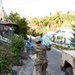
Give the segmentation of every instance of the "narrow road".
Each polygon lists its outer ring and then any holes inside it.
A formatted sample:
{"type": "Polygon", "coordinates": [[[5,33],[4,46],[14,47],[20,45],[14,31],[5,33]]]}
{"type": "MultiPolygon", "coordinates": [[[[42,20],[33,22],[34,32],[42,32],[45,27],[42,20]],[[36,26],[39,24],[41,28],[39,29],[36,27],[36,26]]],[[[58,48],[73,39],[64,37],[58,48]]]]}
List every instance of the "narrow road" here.
{"type": "Polygon", "coordinates": [[[64,71],[63,73],[60,68],[61,64],[62,53],[58,51],[54,48],[53,47],[51,51],[47,51],[47,55],[48,63],[47,71],[52,75],[64,75],[64,71]]]}
{"type": "MultiPolygon", "coordinates": [[[[48,63],[47,72],[52,75],[65,75],[63,71],[61,71],[60,67],[61,65],[61,63],[62,59],[61,61],[62,57],[62,53],[59,49],[58,51],[57,49],[52,47],[51,51],[47,51],[47,55],[48,63]]],[[[32,57],[35,61],[35,55],[34,55],[32,57]]],[[[31,41],[34,43],[34,40],[31,41]]]]}

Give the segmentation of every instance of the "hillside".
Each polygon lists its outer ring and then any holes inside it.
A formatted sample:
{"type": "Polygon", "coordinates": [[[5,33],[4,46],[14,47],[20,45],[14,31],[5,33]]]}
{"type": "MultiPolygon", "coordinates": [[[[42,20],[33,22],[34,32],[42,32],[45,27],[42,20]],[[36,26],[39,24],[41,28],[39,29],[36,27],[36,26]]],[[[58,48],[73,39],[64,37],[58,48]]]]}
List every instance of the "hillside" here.
{"type": "Polygon", "coordinates": [[[59,12],[57,12],[57,13],[53,15],[47,16],[41,18],[39,17],[31,18],[30,22],[28,23],[30,24],[28,24],[31,29],[31,30],[35,30],[36,33],[45,33],[49,31],[56,31],[62,28],[65,29],[72,29],[72,25],[74,25],[75,24],[75,20],[74,16],[75,18],[75,13],[74,12],[72,13],[68,12],[64,14],[59,12]]]}

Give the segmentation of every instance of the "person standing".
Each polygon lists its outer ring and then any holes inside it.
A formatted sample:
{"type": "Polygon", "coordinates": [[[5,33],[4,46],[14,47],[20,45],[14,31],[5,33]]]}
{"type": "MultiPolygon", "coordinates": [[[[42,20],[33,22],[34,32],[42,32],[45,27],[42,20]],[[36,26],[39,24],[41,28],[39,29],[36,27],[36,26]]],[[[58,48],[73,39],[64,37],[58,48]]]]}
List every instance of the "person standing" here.
{"type": "Polygon", "coordinates": [[[36,56],[35,63],[35,75],[46,75],[46,71],[48,64],[48,62],[46,52],[46,47],[43,45],[42,45],[41,41],[42,43],[42,38],[39,36],[38,35],[35,39],[36,44],[35,49],[36,56]]]}

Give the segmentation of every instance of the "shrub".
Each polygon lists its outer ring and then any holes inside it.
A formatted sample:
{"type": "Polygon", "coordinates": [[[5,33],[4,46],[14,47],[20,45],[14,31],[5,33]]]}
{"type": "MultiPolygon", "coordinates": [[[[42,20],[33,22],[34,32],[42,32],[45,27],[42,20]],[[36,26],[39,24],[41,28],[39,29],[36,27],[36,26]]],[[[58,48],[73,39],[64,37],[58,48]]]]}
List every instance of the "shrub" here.
{"type": "Polygon", "coordinates": [[[20,54],[23,50],[24,45],[23,38],[20,36],[16,37],[14,36],[11,43],[9,44],[4,45],[6,46],[0,47],[0,74],[3,73],[8,73],[13,71],[12,68],[12,67],[21,61],[20,54]],[[15,60],[15,61],[14,62],[14,60],[15,60]]]}

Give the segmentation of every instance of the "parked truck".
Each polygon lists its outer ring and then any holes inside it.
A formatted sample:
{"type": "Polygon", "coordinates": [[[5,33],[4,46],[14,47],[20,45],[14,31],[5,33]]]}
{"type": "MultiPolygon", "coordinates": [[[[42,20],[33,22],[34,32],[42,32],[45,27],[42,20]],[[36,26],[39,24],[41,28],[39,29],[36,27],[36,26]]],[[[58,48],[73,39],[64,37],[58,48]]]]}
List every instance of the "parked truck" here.
{"type": "Polygon", "coordinates": [[[75,51],[73,50],[68,50],[70,51],[66,50],[63,50],[62,53],[62,59],[61,68],[64,72],[65,70],[65,75],[75,75],[75,51]]]}

